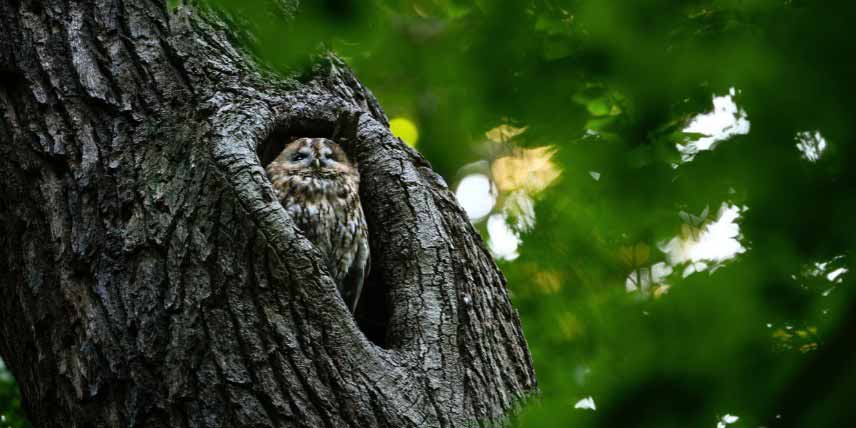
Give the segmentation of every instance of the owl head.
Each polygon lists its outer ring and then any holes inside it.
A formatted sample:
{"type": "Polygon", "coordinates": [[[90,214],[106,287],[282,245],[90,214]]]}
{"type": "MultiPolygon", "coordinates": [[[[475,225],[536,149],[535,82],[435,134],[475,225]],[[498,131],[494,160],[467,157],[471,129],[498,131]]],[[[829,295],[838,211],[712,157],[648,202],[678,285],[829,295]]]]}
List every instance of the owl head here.
{"type": "Polygon", "coordinates": [[[333,141],[323,138],[300,138],[289,143],[267,169],[271,172],[275,172],[279,174],[296,175],[318,178],[332,178],[354,174],[355,169],[340,146],[333,141]]]}

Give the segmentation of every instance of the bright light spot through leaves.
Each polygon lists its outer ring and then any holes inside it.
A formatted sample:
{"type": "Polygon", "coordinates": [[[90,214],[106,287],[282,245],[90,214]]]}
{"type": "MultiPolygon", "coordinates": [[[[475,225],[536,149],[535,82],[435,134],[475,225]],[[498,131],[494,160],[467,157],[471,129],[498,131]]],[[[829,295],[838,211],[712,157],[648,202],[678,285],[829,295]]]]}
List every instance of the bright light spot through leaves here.
{"type": "Polygon", "coordinates": [[[824,278],[828,281],[834,283],[839,283],[843,281],[843,277],[849,270],[845,267],[841,265],[845,263],[845,256],[839,255],[827,261],[813,263],[804,273],[805,276],[819,278],[824,278]]]}
{"type": "Polygon", "coordinates": [[[517,249],[521,242],[517,233],[509,227],[507,214],[493,214],[488,219],[487,224],[487,228],[489,236],[489,246],[491,250],[498,259],[509,260],[515,260],[519,255],[517,249]]]}
{"type": "Polygon", "coordinates": [[[738,93],[732,87],[728,95],[713,97],[713,104],[714,108],[712,112],[698,115],[690,123],[682,132],[702,134],[707,136],[685,144],[678,144],[677,148],[681,153],[683,162],[692,161],[698,152],[715,149],[717,143],[728,139],[735,135],[749,134],[750,124],[746,112],[738,107],[732,98],[738,93]]]}
{"type": "Polygon", "coordinates": [[[720,419],[717,424],[717,428],[724,428],[728,425],[732,424],[738,421],[740,417],[734,415],[726,414],[720,419]]]}
{"type": "Polygon", "coordinates": [[[815,162],[819,160],[827,147],[827,142],[823,136],[817,131],[813,132],[799,132],[796,137],[797,141],[796,148],[802,153],[802,157],[810,162],[815,162]]]}
{"type": "Polygon", "coordinates": [[[596,410],[596,406],[594,401],[592,397],[590,396],[580,400],[575,404],[574,408],[577,409],[581,409],[596,410]]]}
{"type": "Polygon", "coordinates": [[[419,131],[415,124],[409,119],[402,117],[396,117],[391,119],[389,125],[393,134],[404,141],[408,145],[415,148],[419,139],[419,131]]]}
{"type": "Polygon", "coordinates": [[[496,187],[492,185],[488,177],[482,174],[471,174],[462,179],[458,185],[455,195],[458,201],[465,210],[471,221],[475,221],[489,214],[495,205],[497,192],[496,187]]]}
{"type": "MultiPolygon", "coordinates": [[[[459,183],[455,193],[457,199],[472,221],[477,221],[489,215],[487,222],[488,244],[491,251],[498,259],[513,260],[519,257],[518,248],[521,244],[520,233],[533,230],[535,223],[535,202],[533,197],[544,190],[559,177],[560,171],[551,159],[557,150],[552,146],[529,148],[516,147],[512,140],[526,132],[527,128],[504,124],[495,127],[485,133],[488,145],[497,144],[488,151],[497,151],[502,154],[492,162],[488,171],[470,173],[459,183]],[[497,213],[490,215],[496,208],[497,200],[502,201],[497,213]]],[[[480,163],[472,163],[464,170],[480,163]]]]}
{"type": "Polygon", "coordinates": [[[539,193],[552,183],[560,175],[560,171],[551,160],[555,152],[551,146],[530,149],[515,149],[510,156],[505,156],[498,159],[492,164],[492,173],[499,189],[504,192],[518,190],[524,190],[531,194],[539,193]]]}
{"type": "Polygon", "coordinates": [[[660,249],[665,252],[670,264],[677,265],[687,262],[691,263],[684,272],[684,277],[694,272],[707,269],[707,262],[718,264],[746,251],[745,247],[740,242],[741,237],[739,225],[735,222],[746,209],[723,203],[714,222],[707,225],[683,223],[682,228],[682,233],[665,243],[660,243],[660,249]]]}
{"type": "Polygon", "coordinates": [[[840,281],[841,276],[849,271],[847,270],[849,269],[841,267],[835,270],[827,274],[826,278],[831,282],[836,282],[840,281]]]}
{"type": "Polygon", "coordinates": [[[493,142],[502,143],[509,141],[515,137],[524,133],[527,129],[526,127],[520,128],[515,127],[505,124],[503,124],[492,129],[486,132],[487,138],[493,142]]]}
{"type": "Polygon", "coordinates": [[[652,285],[655,297],[658,297],[668,291],[669,286],[664,282],[667,277],[672,274],[673,270],[671,266],[664,262],[660,262],[653,265],[649,268],[645,267],[640,267],[629,274],[625,282],[625,288],[627,292],[640,291],[647,294],[652,291],[652,285]]]}

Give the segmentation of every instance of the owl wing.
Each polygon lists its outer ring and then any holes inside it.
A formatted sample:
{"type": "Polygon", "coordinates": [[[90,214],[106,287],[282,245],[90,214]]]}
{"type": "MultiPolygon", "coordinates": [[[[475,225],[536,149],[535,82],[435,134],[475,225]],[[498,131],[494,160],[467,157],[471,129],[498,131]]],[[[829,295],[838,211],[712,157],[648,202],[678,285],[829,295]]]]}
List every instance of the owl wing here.
{"type": "Polygon", "coordinates": [[[367,239],[363,239],[359,244],[357,254],[347,274],[343,280],[340,291],[346,304],[352,313],[355,312],[362,290],[365,281],[369,274],[370,268],[370,253],[367,239]]]}

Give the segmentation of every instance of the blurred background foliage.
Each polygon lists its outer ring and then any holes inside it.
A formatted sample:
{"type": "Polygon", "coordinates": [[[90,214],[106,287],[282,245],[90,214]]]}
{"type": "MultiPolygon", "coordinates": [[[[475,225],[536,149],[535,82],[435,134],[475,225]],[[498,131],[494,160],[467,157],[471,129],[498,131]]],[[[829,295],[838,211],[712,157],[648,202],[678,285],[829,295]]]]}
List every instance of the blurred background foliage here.
{"type": "Polygon", "coordinates": [[[23,412],[18,388],[8,370],[0,359],[0,428],[24,428],[30,426],[23,412]]]}
{"type": "MultiPolygon", "coordinates": [[[[237,37],[266,65],[297,80],[319,52],[331,50],[344,59],[383,103],[395,133],[422,152],[449,183],[501,264],[521,317],[539,377],[541,396],[525,405],[513,423],[522,427],[812,427],[845,426],[856,414],[849,402],[856,384],[856,294],[852,284],[854,225],[854,155],[856,64],[850,31],[856,5],[798,0],[517,0],[444,0],[306,1],[289,20],[294,2],[210,0],[205,3],[229,19],[237,37]]],[[[16,415],[10,384],[0,376],[0,412],[16,415]]]]}

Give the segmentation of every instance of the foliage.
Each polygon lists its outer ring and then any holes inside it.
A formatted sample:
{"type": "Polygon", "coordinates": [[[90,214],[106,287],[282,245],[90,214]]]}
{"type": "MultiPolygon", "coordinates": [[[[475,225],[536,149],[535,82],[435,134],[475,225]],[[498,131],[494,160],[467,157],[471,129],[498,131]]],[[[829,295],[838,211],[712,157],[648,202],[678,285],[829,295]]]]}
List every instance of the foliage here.
{"type": "Polygon", "coordinates": [[[266,65],[299,79],[310,55],[328,48],[344,58],[379,99],[403,137],[420,150],[455,189],[463,177],[479,174],[489,177],[487,211],[474,221],[500,257],[535,360],[543,396],[523,409],[515,423],[529,427],[838,426],[855,415],[845,401],[856,386],[852,368],[855,343],[847,335],[856,325],[856,296],[853,288],[854,204],[854,123],[850,104],[856,95],[852,42],[847,29],[856,6],[797,0],[518,0],[401,0],[304,2],[294,19],[283,18],[291,1],[266,2],[267,7],[230,0],[209,1],[232,22],[237,34],[266,65]],[[501,252],[510,239],[514,252],[501,252]]]}
{"type": "Polygon", "coordinates": [[[18,388],[16,384],[3,363],[0,360],[0,428],[24,428],[30,426],[21,408],[21,401],[18,388]]]}

